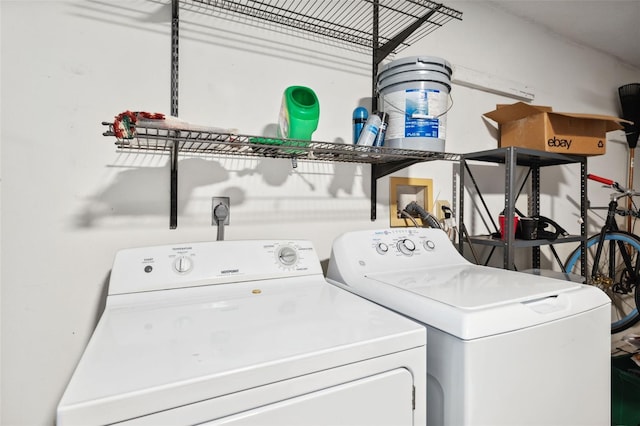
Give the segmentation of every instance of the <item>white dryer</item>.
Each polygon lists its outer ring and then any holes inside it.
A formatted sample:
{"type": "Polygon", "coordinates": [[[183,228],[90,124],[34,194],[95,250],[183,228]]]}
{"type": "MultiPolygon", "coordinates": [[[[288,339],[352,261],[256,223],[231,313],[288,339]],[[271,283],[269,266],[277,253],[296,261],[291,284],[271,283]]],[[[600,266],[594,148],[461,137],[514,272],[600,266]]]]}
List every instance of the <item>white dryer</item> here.
{"type": "Polygon", "coordinates": [[[527,274],[471,264],[459,254],[444,232],[436,229],[396,228],[348,233],[334,241],[327,277],[330,282],[422,323],[427,328],[427,413],[429,426],[496,425],[604,425],[610,423],[610,302],[606,295],[594,287],[527,274]]]}
{"type": "Polygon", "coordinates": [[[117,253],[112,269],[106,307],[56,410],[58,425],[129,424],[134,425],[189,424],[260,425],[424,425],[426,421],[425,329],[417,323],[327,283],[312,244],[306,241],[223,241],[126,249],[117,253]]]}

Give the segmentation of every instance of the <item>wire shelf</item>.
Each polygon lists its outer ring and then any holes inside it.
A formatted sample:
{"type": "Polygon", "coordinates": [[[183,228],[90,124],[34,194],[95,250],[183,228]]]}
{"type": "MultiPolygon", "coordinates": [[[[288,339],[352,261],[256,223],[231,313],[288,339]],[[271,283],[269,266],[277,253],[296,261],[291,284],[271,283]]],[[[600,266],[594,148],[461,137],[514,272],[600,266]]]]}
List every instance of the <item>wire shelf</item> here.
{"type": "MultiPolygon", "coordinates": [[[[417,162],[437,160],[458,161],[462,157],[458,154],[380,147],[370,147],[358,145],[288,139],[269,138],[265,137],[184,129],[169,129],[139,126],[135,126],[135,135],[132,139],[116,138],[116,146],[122,150],[171,152],[176,142],[180,153],[195,154],[214,154],[222,156],[241,156],[252,157],[285,158],[299,160],[383,164],[397,162],[417,162]]],[[[108,129],[102,135],[115,137],[113,122],[102,122],[108,129]]]]}
{"type": "Polygon", "coordinates": [[[393,54],[399,52],[453,19],[462,20],[462,13],[437,2],[422,0],[309,0],[304,1],[290,0],[184,0],[180,2],[183,8],[241,22],[256,24],[272,29],[288,28],[308,37],[313,38],[336,41],[346,46],[356,47],[370,53],[372,49],[380,48],[395,38],[400,37],[403,41],[392,50],[393,54]],[[405,29],[414,24],[420,24],[410,35],[402,34],[405,29]],[[377,3],[377,20],[374,10],[377,3]]]}

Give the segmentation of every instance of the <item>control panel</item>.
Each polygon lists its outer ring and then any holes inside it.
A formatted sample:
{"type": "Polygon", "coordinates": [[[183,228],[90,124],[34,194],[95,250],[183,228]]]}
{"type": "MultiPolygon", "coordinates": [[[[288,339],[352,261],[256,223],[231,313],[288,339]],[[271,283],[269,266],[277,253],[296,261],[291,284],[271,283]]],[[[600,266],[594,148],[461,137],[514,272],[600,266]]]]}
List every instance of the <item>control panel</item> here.
{"type": "Polygon", "coordinates": [[[350,271],[356,275],[394,270],[398,270],[431,266],[443,266],[468,263],[458,252],[446,233],[439,229],[425,228],[391,228],[378,230],[349,232],[339,237],[334,241],[329,267],[330,271],[339,264],[345,267],[354,268],[350,271]]]}
{"type": "Polygon", "coordinates": [[[259,279],[280,278],[316,274],[323,275],[319,259],[310,241],[296,240],[252,240],[250,241],[219,241],[148,247],[121,250],[116,255],[110,279],[109,294],[120,294],[224,283],[241,282],[259,279]]]}
{"type": "Polygon", "coordinates": [[[389,255],[400,254],[406,256],[420,255],[426,252],[430,252],[435,250],[437,245],[436,241],[431,237],[415,231],[403,229],[404,230],[396,230],[392,229],[381,232],[372,232],[370,236],[371,243],[379,255],[389,255]]]}

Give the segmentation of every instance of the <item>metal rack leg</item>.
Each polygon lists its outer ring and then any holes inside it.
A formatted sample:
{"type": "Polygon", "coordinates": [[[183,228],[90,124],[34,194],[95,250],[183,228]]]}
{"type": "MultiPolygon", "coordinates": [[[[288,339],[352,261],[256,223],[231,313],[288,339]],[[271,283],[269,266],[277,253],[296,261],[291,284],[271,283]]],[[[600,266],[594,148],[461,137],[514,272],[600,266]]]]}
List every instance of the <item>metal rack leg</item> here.
{"type": "MultiPolygon", "coordinates": [[[[531,191],[529,199],[529,215],[533,217],[538,217],[540,214],[540,168],[537,166],[532,166],[529,170],[532,175],[531,178],[531,191]]],[[[541,261],[541,255],[540,246],[534,246],[532,249],[532,267],[536,269],[540,269],[541,261]]],[[[557,260],[558,256],[552,245],[551,244],[551,249],[557,260]]]]}
{"type": "Polygon", "coordinates": [[[581,274],[583,277],[587,277],[587,262],[586,243],[587,239],[586,234],[588,217],[587,216],[587,197],[586,193],[587,183],[587,160],[585,156],[580,163],[581,171],[581,219],[580,223],[581,247],[581,274]]]}
{"type": "Polygon", "coordinates": [[[505,216],[505,238],[506,244],[504,248],[504,269],[508,269],[515,268],[514,260],[515,256],[514,243],[514,237],[515,231],[513,219],[515,212],[515,172],[517,164],[516,159],[516,150],[512,147],[505,152],[505,186],[506,190],[504,218],[505,216]]]}

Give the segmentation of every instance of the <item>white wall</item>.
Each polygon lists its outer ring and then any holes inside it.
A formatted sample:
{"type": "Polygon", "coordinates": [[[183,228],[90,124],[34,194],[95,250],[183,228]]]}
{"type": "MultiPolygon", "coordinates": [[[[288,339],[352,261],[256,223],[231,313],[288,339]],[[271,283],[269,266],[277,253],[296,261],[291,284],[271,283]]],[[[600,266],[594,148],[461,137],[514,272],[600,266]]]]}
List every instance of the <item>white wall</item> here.
{"type": "MultiPolygon", "coordinates": [[[[231,196],[231,224],[226,231],[226,239],[293,237],[313,240],[323,259],[329,256],[332,239],[346,230],[387,226],[388,177],[379,180],[377,222],[369,221],[369,168],[350,164],[302,163],[293,171],[288,160],[220,158],[214,156],[180,157],[179,229],[168,230],[168,157],[160,155],[116,152],[112,139],[102,137],[102,122],[127,109],[169,113],[170,8],[162,2],[144,0],[114,1],[6,1],[1,1],[2,103],[1,225],[2,231],[1,297],[2,309],[2,425],[52,424],[55,407],[98,318],[114,252],[125,247],[215,239],[216,229],[210,225],[211,196],[231,196]]],[[[321,104],[321,124],[313,139],[348,143],[351,138],[351,110],[370,95],[369,56],[219,20],[183,9],[180,33],[180,117],[195,123],[239,128],[245,134],[262,134],[273,130],[284,88],[295,83],[315,89],[321,104]]],[[[564,111],[618,115],[617,86],[640,80],[640,71],[599,53],[558,38],[478,1],[449,3],[464,13],[463,22],[452,22],[399,55],[423,54],[444,57],[450,62],[534,87],[537,102],[564,111]]],[[[490,127],[480,116],[498,104],[514,100],[454,85],[454,106],[448,117],[447,151],[461,153],[493,148],[497,145],[490,127]]],[[[543,174],[543,213],[577,228],[574,204],[579,170],[570,166],[543,174]]],[[[620,131],[610,135],[607,155],[589,159],[589,170],[625,182],[627,149],[620,131]]],[[[452,199],[454,164],[445,162],[416,165],[396,175],[432,178],[441,199],[452,199]]],[[[489,190],[490,203],[501,205],[501,177],[489,190]]]]}

